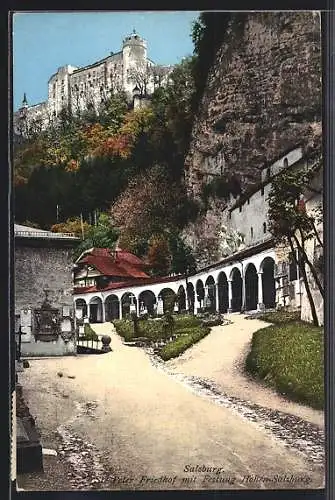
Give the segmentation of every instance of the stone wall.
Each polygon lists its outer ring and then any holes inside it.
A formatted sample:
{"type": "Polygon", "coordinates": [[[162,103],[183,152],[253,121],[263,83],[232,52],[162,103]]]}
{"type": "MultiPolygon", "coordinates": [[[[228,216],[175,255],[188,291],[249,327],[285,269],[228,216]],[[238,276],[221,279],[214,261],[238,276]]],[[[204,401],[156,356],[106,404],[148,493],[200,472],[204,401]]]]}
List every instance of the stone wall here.
{"type": "MultiPolygon", "coordinates": [[[[62,306],[69,306],[72,318],[74,315],[72,288],[72,248],[65,246],[64,242],[52,242],[45,240],[35,241],[25,238],[15,239],[15,314],[17,315],[24,309],[32,310],[41,306],[45,298],[44,288],[50,290],[48,297],[52,307],[62,310],[62,306]]],[[[73,338],[68,342],[64,342],[60,336],[57,341],[44,342],[40,340],[36,342],[33,333],[33,328],[24,327],[22,337],[22,355],[58,355],[75,353],[75,343],[73,338]]]]}
{"type": "MultiPolygon", "coordinates": [[[[272,165],[274,174],[276,162],[286,156],[297,154],[306,158],[321,147],[322,134],[321,115],[321,52],[320,17],[318,13],[308,12],[250,12],[246,13],[231,13],[225,37],[215,56],[193,128],[189,150],[185,162],[185,182],[189,194],[199,199],[203,186],[214,178],[233,174],[240,182],[243,193],[258,184],[266,173],[267,166],[272,165]]],[[[209,265],[213,262],[210,252],[202,258],[200,254],[204,236],[196,229],[199,224],[212,232],[212,249],[218,248],[217,226],[228,222],[224,205],[218,209],[216,203],[212,203],[196,224],[189,226],[184,233],[186,239],[196,250],[198,264],[209,265]],[[220,217],[220,223],[214,225],[211,220],[220,217]]],[[[265,219],[266,213],[257,215],[261,220],[261,228],[265,219]]],[[[254,215],[248,210],[250,225],[254,215]]],[[[213,257],[217,254],[215,249],[213,257]]]]}
{"type": "Polygon", "coordinates": [[[321,62],[320,17],[316,12],[290,12],[278,13],[251,12],[247,13],[232,13],[224,41],[217,52],[214,63],[210,71],[198,115],[194,125],[189,153],[186,159],[186,181],[189,191],[197,194],[199,184],[198,171],[207,170],[208,158],[211,164],[217,164],[216,173],[220,174],[221,170],[239,175],[243,188],[260,180],[260,170],[267,162],[271,162],[301,144],[304,149],[319,147],[321,143],[321,62]]]}

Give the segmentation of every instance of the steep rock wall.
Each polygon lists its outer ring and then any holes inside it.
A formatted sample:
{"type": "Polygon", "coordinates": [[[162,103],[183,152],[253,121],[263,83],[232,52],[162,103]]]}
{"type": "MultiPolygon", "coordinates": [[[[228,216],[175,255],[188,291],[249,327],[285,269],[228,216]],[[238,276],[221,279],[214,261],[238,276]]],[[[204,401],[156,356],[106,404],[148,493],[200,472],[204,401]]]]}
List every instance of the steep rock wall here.
{"type": "MultiPolygon", "coordinates": [[[[207,83],[193,128],[190,148],[185,163],[185,179],[188,192],[197,197],[205,184],[216,176],[234,174],[239,180],[243,191],[260,180],[260,169],[301,144],[305,153],[321,148],[321,118],[321,49],[320,16],[314,12],[291,12],[277,13],[251,12],[246,13],[232,13],[224,39],[216,54],[213,66],[209,72],[207,83]]],[[[192,234],[192,228],[186,231],[188,241],[193,243],[198,261],[205,264],[192,234]]],[[[222,216],[216,209],[208,212],[209,219],[222,216]]],[[[207,216],[203,216],[201,222],[205,227],[207,216]]],[[[218,253],[213,249],[213,255],[218,253]]]]}

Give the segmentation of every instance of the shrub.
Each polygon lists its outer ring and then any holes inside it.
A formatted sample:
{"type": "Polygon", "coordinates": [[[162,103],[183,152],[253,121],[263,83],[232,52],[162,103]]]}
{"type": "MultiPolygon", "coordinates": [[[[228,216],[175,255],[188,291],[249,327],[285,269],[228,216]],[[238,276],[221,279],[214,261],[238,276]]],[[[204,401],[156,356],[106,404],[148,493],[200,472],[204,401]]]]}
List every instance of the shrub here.
{"type": "Polygon", "coordinates": [[[162,319],[154,320],[145,320],[139,319],[138,322],[137,332],[135,336],[133,321],[125,319],[121,320],[114,320],[113,322],[117,331],[119,335],[123,337],[126,342],[130,341],[137,337],[146,337],[152,341],[156,341],[162,338],[162,319]]]}
{"type": "Polygon", "coordinates": [[[275,324],[279,324],[299,321],[300,319],[300,312],[299,310],[291,311],[293,310],[283,309],[273,312],[268,312],[262,313],[259,315],[257,315],[257,318],[264,321],[275,324]]]}
{"type": "Polygon", "coordinates": [[[219,313],[206,311],[198,315],[198,319],[199,318],[202,325],[205,326],[212,327],[222,325],[224,317],[219,313]]]}
{"type": "Polygon", "coordinates": [[[133,325],[132,321],[125,319],[121,319],[123,320],[114,320],[113,323],[119,335],[123,337],[126,341],[131,341],[134,337],[134,332],[133,325]]]}
{"type": "Polygon", "coordinates": [[[131,317],[133,324],[134,337],[138,337],[139,335],[139,320],[136,313],[134,312],[132,312],[131,315],[131,317]]]}
{"type": "Polygon", "coordinates": [[[282,394],[293,400],[308,404],[315,408],[320,409],[324,408],[324,369],[323,362],[324,342],[322,329],[306,323],[290,321],[286,324],[282,323],[264,328],[254,333],[251,348],[246,360],[246,370],[257,378],[262,380],[282,394]]]}
{"type": "Polygon", "coordinates": [[[178,338],[167,344],[159,351],[159,356],[165,361],[172,358],[176,357],[183,353],[188,348],[196,343],[204,337],[210,332],[210,328],[206,327],[190,327],[178,331],[178,338]]]}
{"type": "Polygon", "coordinates": [[[83,338],[86,340],[93,340],[97,341],[98,340],[98,336],[92,328],[90,324],[85,324],[84,327],[84,334],[83,338]]]}
{"type": "Polygon", "coordinates": [[[174,334],[175,325],[175,321],[173,316],[171,312],[167,311],[169,312],[166,312],[163,318],[162,325],[163,329],[163,333],[164,339],[166,339],[170,337],[174,334]]]}
{"type": "Polygon", "coordinates": [[[200,325],[200,321],[198,317],[191,315],[176,315],[175,318],[175,326],[177,330],[179,329],[183,329],[189,327],[198,326],[200,325]]]}

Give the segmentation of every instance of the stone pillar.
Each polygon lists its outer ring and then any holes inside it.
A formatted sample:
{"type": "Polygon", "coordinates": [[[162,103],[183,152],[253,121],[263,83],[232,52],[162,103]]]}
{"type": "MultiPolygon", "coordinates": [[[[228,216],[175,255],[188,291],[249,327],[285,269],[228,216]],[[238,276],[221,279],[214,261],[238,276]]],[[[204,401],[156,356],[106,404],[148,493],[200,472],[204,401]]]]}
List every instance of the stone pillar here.
{"type": "Polygon", "coordinates": [[[257,305],[258,310],[262,311],[265,309],[263,301],[263,283],[262,281],[263,271],[259,271],[261,272],[258,272],[258,307],[257,305]]]}
{"type": "Polygon", "coordinates": [[[219,312],[219,284],[217,281],[215,284],[215,309],[218,314],[219,312]]]}
{"type": "Polygon", "coordinates": [[[246,307],[246,293],[245,278],[245,274],[244,276],[242,271],[241,273],[242,283],[242,295],[241,308],[241,312],[244,312],[246,307]]]}
{"type": "Polygon", "coordinates": [[[105,317],[105,304],[103,300],[102,301],[101,316],[101,320],[104,324],[105,320],[106,322],[105,317]]]}
{"type": "Polygon", "coordinates": [[[122,319],[122,301],[120,297],[119,302],[119,318],[122,319]]]}
{"type": "Polygon", "coordinates": [[[228,302],[229,304],[228,309],[228,313],[232,313],[232,303],[233,297],[232,284],[232,280],[228,280],[228,302]]]}

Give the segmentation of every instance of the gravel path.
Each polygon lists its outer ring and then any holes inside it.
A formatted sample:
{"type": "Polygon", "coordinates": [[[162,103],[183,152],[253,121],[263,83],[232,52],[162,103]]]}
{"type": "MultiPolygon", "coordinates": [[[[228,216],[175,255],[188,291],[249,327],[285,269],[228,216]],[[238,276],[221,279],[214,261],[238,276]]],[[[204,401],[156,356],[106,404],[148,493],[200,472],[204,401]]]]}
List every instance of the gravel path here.
{"type": "MultiPolygon", "coordinates": [[[[64,469],[64,489],[160,490],[165,489],[214,489],[319,488],[324,486],[324,467],[317,461],[311,462],[292,445],[286,443],[271,432],[229,405],[217,403],[212,397],[213,387],[203,387],[203,381],[177,380],[178,376],[170,374],[154,364],[155,360],[142,349],[123,345],[120,338],[112,330],[111,325],[103,324],[98,332],[111,334],[113,351],[107,354],[31,360],[30,367],[20,375],[25,397],[40,431],[43,447],[57,449],[59,470],[64,469]],[[201,385],[194,390],[194,383],[201,385]]],[[[19,485],[26,489],[54,489],[50,475],[49,484],[42,487],[39,478],[19,478],[19,485]]],[[[54,480],[59,490],[59,478],[54,480]]]]}
{"type": "Polygon", "coordinates": [[[247,319],[238,313],[234,313],[226,316],[232,323],[226,326],[213,327],[211,333],[176,359],[171,359],[165,363],[166,368],[172,372],[176,372],[186,375],[199,377],[209,381],[223,393],[257,404],[263,407],[288,413],[324,428],[324,412],[290,401],[269,388],[257,383],[244,372],[244,362],[250,348],[251,339],[254,332],[269,325],[259,319],[247,319]]]}

